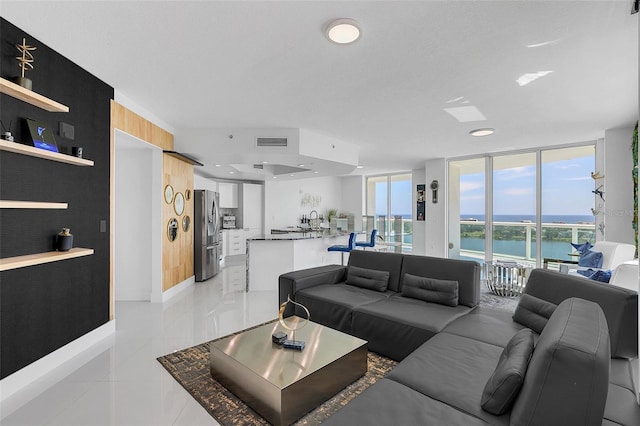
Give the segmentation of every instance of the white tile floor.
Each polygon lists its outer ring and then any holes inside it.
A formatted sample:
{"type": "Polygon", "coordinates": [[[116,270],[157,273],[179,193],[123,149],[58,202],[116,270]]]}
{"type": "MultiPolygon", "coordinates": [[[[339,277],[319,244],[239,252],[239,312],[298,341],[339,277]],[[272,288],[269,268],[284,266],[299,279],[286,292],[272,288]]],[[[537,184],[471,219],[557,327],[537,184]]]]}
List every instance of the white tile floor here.
{"type": "Polygon", "coordinates": [[[116,333],[6,400],[0,407],[0,422],[3,426],[16,425],[217,425],[216,421],[177,383],[155,359],[159,356],[204,342],[276,318],[278,308],[277,291],[244,293],[244,280],[238,280],[238,275],[244,276],[245,260],[241,257],[223,268],[220,274],[203,283],[197,283],[165,304],[154,304],[143,302],[116,302],[116,333]]]}

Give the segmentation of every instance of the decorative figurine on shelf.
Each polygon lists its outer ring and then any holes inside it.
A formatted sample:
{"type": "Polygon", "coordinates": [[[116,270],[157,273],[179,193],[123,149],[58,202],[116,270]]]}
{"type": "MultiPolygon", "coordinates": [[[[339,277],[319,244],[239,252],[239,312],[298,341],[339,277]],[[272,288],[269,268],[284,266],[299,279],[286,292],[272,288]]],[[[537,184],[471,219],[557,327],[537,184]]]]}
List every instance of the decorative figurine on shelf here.
{"type": "Polygon", "coordinates": [[[591,192],[597,195],[604,201],[605,201],[603,195],[604,195],[603,186],[604,185],[599,185],[596,189],[591,192]]]}
{"type": "Polygon", "coordinates": [[[57,251],[68,251],[72,248],[73,242],[73,236],[70,232],[70,228],[65,228],[57,235],[56,242],[56,247],[57,251]]]}
{"type": "Polygon", "coordinates": [[[34,64],[34,55],[30,52],[38,49],[34,46],[30,46],[26,44],[26,40],[24,37],[21,44],[17,44],[16,47],[21,54],[22,55],[15,58],[19,61],[19,66],[21,69],[21,76],[14,79],[15,83],[29,90],[32,90],[32,81],[25,77],[25,71],[34,69],[33,62],[34,64]]]}
{"type": "Polygon", "coordinates": [[[9,126],[7,128],[4,124],[0,119],[0,124],[2,127],[2,134],[0,134],[0,139],[6,140],[12,142],[14,141],[14,137],[11,133],[11,129],[12,121],[9,122],[9,126]]]}

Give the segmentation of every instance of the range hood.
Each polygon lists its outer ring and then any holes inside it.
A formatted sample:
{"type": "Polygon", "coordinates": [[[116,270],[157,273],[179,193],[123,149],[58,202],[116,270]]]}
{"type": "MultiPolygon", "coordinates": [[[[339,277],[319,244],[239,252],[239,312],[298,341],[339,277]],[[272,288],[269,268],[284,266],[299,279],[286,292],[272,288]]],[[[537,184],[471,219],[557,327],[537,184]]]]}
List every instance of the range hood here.
{"type": "Polygon", "coordinates": [[[193,158],[185,154],[180,153],[175,151],[167,150],[163,150],[163,154],[167,154],[180,160],[197,166],[204,166],[204,164],[193,158]]]}

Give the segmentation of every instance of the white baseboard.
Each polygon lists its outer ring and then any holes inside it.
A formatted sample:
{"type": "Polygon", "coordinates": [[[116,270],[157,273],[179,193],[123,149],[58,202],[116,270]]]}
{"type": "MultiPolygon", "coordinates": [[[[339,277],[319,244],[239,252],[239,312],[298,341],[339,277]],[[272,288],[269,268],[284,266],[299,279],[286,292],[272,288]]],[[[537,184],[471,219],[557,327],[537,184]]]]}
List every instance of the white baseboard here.
{"type": "Polygon", "coordinates": [[[10,375],[0,381],[0,402],[5,400],[28,385],[39,379],[79,354],[85,351],[91,346],[115,333],[115,320],[111,320],[105,324],[78,338],[10,375]]]}
{"type": "Polygon", "coordinates": [[[166,302],[195,283],[195,276],[191,276],[182,282],[174,286],[167,290],[162,293],[162,303],[166,302]]]}

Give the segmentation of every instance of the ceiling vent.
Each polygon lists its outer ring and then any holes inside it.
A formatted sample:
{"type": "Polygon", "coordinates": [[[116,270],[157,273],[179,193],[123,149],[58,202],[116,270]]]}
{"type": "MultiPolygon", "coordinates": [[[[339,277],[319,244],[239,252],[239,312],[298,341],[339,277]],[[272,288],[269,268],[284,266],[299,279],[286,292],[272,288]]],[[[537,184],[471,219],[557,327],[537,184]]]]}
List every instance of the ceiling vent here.
{"type": "Polygon", "coordinates": [[[262,164],[254,164],[253,167],[254,169],[258,169],[262,170],[264,169],[264,165],[262,164]]]}
{"type": "Polygon", "coordinates": [[[256,146],[259,147],[279,147],[284,148],[288,147],[287,138],[259,138],[261,137],[257,138],[257,142],[256,146]]]}

